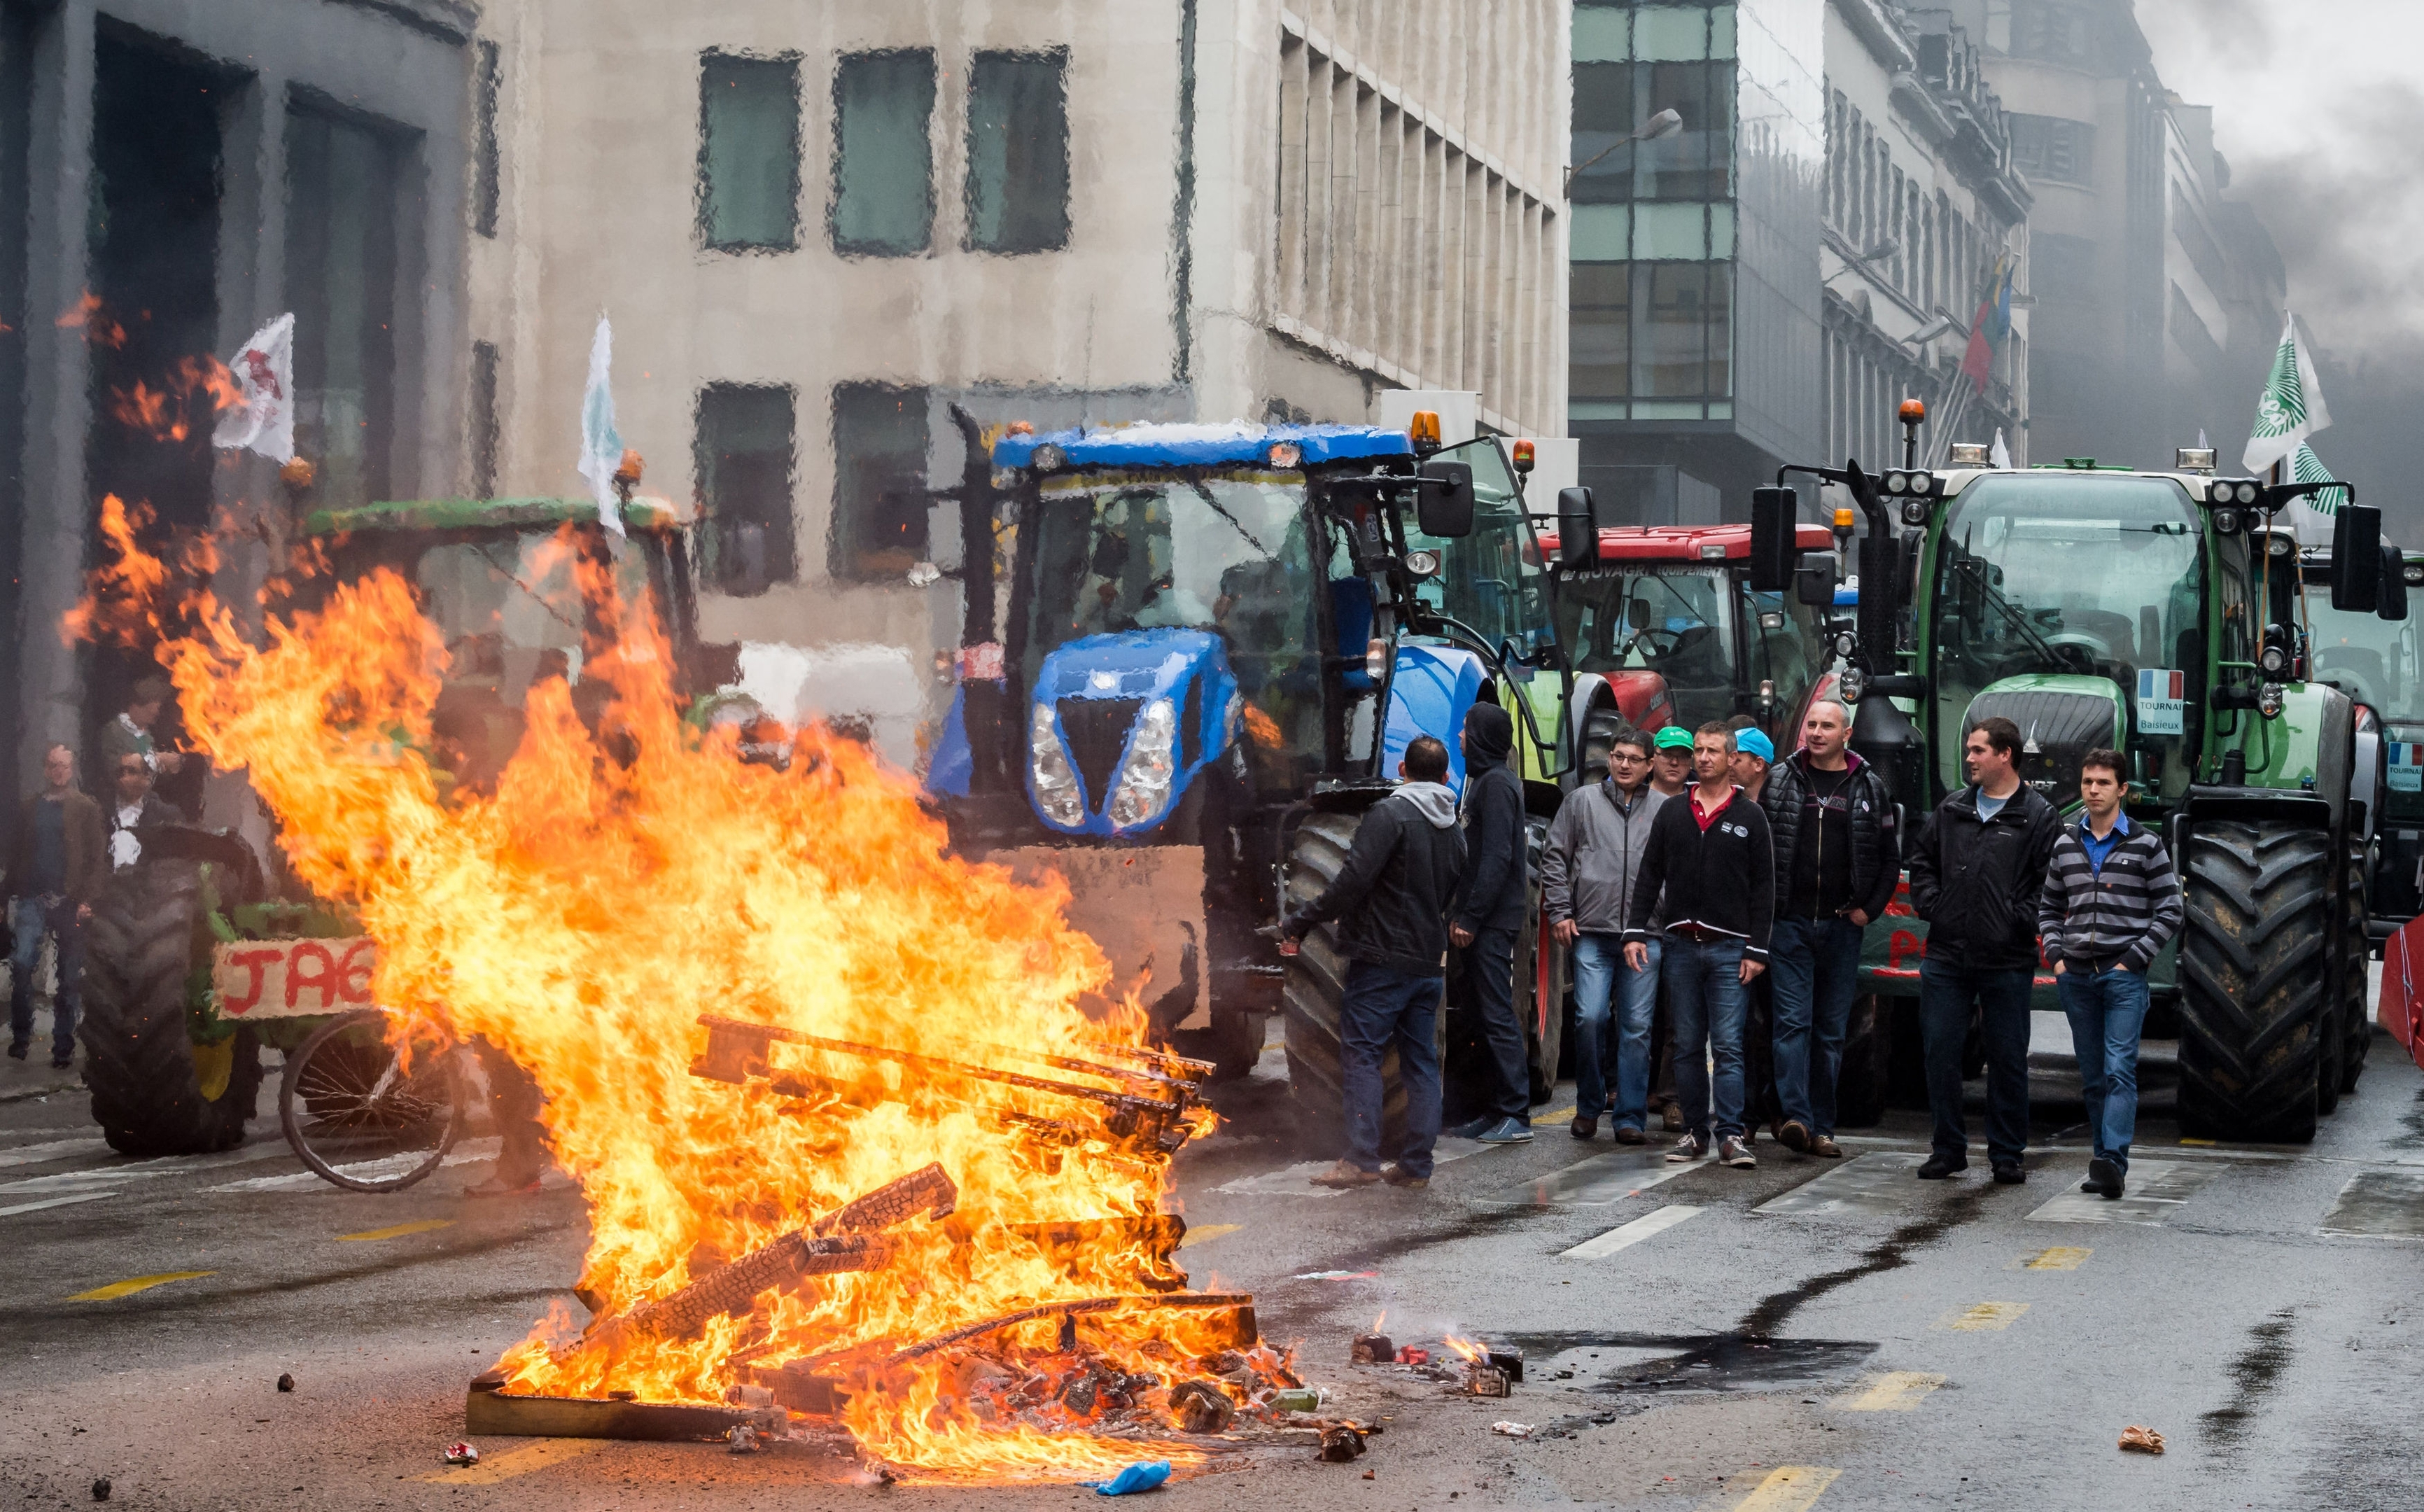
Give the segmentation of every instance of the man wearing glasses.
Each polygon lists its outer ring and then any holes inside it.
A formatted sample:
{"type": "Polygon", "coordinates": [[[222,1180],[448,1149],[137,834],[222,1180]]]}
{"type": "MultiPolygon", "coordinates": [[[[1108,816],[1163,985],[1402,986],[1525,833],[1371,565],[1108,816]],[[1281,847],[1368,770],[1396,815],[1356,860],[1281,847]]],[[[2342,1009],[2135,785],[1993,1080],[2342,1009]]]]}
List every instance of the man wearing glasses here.
{"type": "Polygon", "coordinates": [[[152,764],[141,752],[128,752],[118,757],[113,773],[113,800],[108,812],[109,860],[113,872],[131,868],[140,858],[142,849],[138,832],[156,825],[184,823],[183,812],[152,792],[153,775],[152,764]]]}
{"type": "Polygon", "coordinates": [[[1558,942],[1573,947],[1578,1037],[1576,1055],[1577,1110],[1570,1131],[1578,1140],[1594,1138],[1602,1111],[1613,1111],[1613,1138],[1620,1144],[1644,1145],[1651,1067],[1651,1025],[1658,992],[1660,943],[1652,937],[1642,967],[1625,962],[1622,937],[1652,819],[1668,798],[1650,786],[1652,759],[1649,736],[1630,730],[1619,735],[1609,749],[1607,777],[1562,804],[1551,827],[1541,860],[1544,909],[1558,942]],[[1614,1095],[1611,1100],[1606,1083],[1611,997],[1618,999],[1614,1095]]]}

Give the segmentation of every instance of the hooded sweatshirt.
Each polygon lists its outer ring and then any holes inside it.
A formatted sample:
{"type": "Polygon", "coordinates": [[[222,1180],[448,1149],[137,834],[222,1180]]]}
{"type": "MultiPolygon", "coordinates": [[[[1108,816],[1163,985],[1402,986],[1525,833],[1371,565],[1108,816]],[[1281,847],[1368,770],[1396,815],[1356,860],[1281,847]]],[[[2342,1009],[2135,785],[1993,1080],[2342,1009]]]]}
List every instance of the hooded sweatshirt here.
{"type": "Polygon", "coordinates": [[[1300,939],[1318,923],[1336,919],[1338,949],[1349,960],[1417,978],[1441,977],[1447,945],[1446,916],[1455,900],[1466,853],[1452,791],[1438,783],[1407,782],[1365,812],[1344,865],[1323,893],[1283,921],[1284,932],[1300,939]]]}
{"type": "Polygon", "coordinates": [[[1512,718],[1495,704],[1476,704],[1466,722],[1467,766],[1464,811],[1469,856],[1464,900],[1455,922],[1470,931],[1521,929],[1526,906],[1528,838],[1522,780],[1507,763],[1515,737],[1512,718]]]}

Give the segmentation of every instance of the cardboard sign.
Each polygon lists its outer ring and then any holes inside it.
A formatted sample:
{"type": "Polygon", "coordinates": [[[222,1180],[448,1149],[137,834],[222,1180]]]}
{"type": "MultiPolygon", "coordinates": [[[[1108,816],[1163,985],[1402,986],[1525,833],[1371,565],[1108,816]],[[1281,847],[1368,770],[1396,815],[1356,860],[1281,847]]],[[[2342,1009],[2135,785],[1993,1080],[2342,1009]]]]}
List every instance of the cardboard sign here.
{"type": "Polygon", "coordinates": [[[2139,732],[2144,735],[2185,735],[2185,675],[2180,670],[2143,669],[2138,673],[2137,708],[2139,732]]]}
{"type": "Polygon", "coordinates": [[[375,942],[368,938],[296,939],[223,943],[214,947],[213,988],[218,1011],[229,1017],[242,1019],[333,1014],[374,1006],[371,984],[375,959],[375,942]]]}

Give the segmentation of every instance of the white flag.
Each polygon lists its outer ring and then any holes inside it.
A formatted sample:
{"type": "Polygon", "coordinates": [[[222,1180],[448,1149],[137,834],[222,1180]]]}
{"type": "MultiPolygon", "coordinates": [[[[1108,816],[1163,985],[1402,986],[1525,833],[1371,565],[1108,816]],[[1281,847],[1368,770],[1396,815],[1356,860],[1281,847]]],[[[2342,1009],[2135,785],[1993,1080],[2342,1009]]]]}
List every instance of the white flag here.
{"type": "MultiPolygon", "coordinates": [[[[2291,523],[2301,546],[2330,546],[2335,535],[2336,517],[2347,490],[2328,489],[2293,501],[2289,510],[2291,523]]],[[[2300,483],[2332,483],[2337,481],[2309,445],[2302,441],[2290,456],[2288,469],[2290,481],[2300,483]]]]}
{"type": "Polygon", "coordinates": [[[1990,465],[1997,470],[2010,470],[2013,465],[2011,456],[2002,429],[1997,427],[1990,453],[1990,465]]]}
{"type": "Polygon", "coordinates": [[[2257,418],[2243,456],[2243,466],[2249,473],[2261,473],[2291,455],[2307,438],[2329,427],[2331,423],[2310,358],[2298,335],[2294,315],[2289,315],[2270,374],[2258,402],[2257,418]]]}
{"type": "Polygon", "coordinates": [[[214,432],[214,446],[223,449],[249,449],[282,465],[294,459],[293,349],[295,316],[290,312],[272,321],[247,342],[228,365],[243,403],[219,417],[214,432]]]}
{"type": "Polygon", "coordinates": [[[612,337],[609,320],[602,312],[595,332],[582,414],[582,438],[578,470],[591,485],[603,525],[619,535],[625,533],[614,480],[623,459],[624,446],[616,427],[610,381],[612,337]]]}

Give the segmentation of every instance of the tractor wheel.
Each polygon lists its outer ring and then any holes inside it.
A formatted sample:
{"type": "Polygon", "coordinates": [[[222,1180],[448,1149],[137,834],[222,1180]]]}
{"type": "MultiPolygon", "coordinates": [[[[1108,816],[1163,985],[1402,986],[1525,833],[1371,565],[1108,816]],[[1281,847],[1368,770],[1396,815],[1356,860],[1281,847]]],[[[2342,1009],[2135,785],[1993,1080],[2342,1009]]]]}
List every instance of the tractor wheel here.
{"type": "Polygon", "coordinates": [[[2306,1143],[2316,1132],[2322,1056],[2319,1031],[2335,1021],[2327,1001],[2333,910],[2333,840],[2325,832],[2241,821],[2198,823],[2191,832],[2184,871],[2186,917],[2180,952],[2179,1118],[2184,1132],[2194,1137],[2306,1143]]]}
{"type": "Polygon", "coordinates": [[[186,992],[202,907],[199,863],[174,857],[144,863],[112,877],[96,902],[87,934],[83,982],[85,1076],[95,1119],[112,1147],[128,1155],[148,1157],[219,1152],[241,1143],[262,1077],[258,1043],[248,1027],[215,1045],[195,1045],[188,1037],[186,992]]]}
{"type": "Polygon", "coordinates": [[[1252,1074],[1264,1048],[1268,1014],[1264,1012],[1250,1012],[1216,1008],[1212,1011],[1212,1022],[1203,1033],[1203,1045],[1215,1068],[1210,1079],[1216,1084],[1242,1079],[1252,1074]]]}
{"type": "Polygon", "coordinates": [[[2341,955],[2344,1045],[2340,1065],[2340,1089],[2343,1093],[2355,1091],[2373,1038],[2372,1001],[2369,987],[2369,944],[2366,928],[2371,903],[2368,895],[2369,873],[2361,851],[2352,855],[2348,863],[2348,881],[2342,906],[2341,955]]]}
{"type": "Polygon", "coordinates": [[[1584,720],[1580,748],[1580,785],[1586,787],[1599,783],[1606,776],[1610,750],[1617,737],[1632,727],[1621,713],[1610,701],[1593,705],[1584,720]]]}
{"type": "MultiPolygon", "coordinates": [[[[1305,935],[1298,955],[1286,958],[1284,995],[1284,1043],[1299,1139],[1310,1150],[1330,1154],[1344,1154],[1345,1127],[1340,1015],[1349,963],[1341,951],[1335,922],[1317,925],[1305,935]]],[[[1312,901],[1337,877],[1350,849],[1359,815],[1328,813],[1312,816],[1295,832],[1286,870],[1286,904],[1293,907],[1312,901]]],[[[1407,1100],[1394,1047],[1384,1052],[1380,1070],[1384,1088],[1381,1153],[1388,1156],[1403,1138],[1407,1100]]],[[[1444,1047],[1444,1011],[1434,1016],[1434,1054],[1444,1047]]]]}

